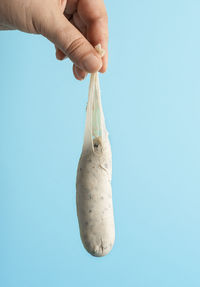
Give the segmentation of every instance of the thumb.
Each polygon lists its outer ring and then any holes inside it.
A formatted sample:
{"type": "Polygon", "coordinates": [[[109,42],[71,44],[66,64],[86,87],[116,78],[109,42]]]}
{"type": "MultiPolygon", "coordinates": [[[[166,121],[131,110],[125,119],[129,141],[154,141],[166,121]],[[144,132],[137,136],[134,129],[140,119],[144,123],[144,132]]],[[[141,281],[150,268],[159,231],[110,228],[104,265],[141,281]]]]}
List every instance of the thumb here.
{"type": "Polygon", "coordinates": [[[99,70],[102,66],[102,61],[100,56],[86,38],[68,21],[64,15],[59,13],[54,22],[54,24],[47,28],[44,36],[54,43],[56,47],[60,49],[68,58],[70,58],[73,63],[81,69],[89,73],[93,73],[99,70]]]}

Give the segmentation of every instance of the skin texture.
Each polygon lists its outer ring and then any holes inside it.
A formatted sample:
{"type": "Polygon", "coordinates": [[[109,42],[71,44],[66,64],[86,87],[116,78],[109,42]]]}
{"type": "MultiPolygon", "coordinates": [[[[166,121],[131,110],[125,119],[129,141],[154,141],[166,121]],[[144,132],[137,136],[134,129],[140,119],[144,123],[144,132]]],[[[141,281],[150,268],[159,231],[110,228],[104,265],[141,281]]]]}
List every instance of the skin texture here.
{"type": "Polygon", "coordinates": [[[76,79],[81,80],[85,78],[88,73],[93,73],[99,71],[103,73],[106,71],[108,59],[108,18],[103,0],[18,0],[0,0],[0,30],[13,30],[17,29],[28,33],[41,34],[52,42],[56,48],[56,56],[58,60],[62,60],[67,57],[73,62],[73,72],[76,79]],[[105,51],[105,55],[102,59],[94,48],[99,42],[105,51]]]}

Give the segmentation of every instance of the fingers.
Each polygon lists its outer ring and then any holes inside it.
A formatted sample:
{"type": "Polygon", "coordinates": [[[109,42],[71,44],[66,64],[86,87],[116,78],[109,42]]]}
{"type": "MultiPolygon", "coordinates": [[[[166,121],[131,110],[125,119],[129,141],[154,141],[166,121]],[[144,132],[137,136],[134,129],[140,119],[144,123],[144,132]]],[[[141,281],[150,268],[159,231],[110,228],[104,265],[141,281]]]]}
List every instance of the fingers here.
{"type": "MultiPolygon", "coordinates": [[[[100,57],[94,48],[84,36],[68,21],[62,13],[58,13],[56,18],[54,22],[55,25],[50,24],[50,27],[47,27],[45,35],[49,40],[53,42],[58,49],[62,51],[63,54],[70,58],[75,65],[81,69],[86,72],[93,73],[101,69],[102,65],[102,61],[100,57]]],[[[61,54],[57,52],[59,58],[61,54]]]]}
{"type": "Polygon", "coordinates": [[[85,24],[87,27],[87,38],[90,43],[94,46],[95,46],[100,43],[105,51],[105,54],[102,60],[103,64],[101,70],[100,68],[100,72],[105,72],[107,68],[108,58],[108,19],[106,9],[103,0],[79,0],[78,10],[78,14],[79,14],[81,19],[85,24]]]}
{"type": "MultiPolygon", "coordinates": [[[[87,73],[73,64],[73,73],[75,77],[77,80],[81,80],[85,79],[85,78],[87,75],[87,73]]],[[[56,49],[56,57],[58,60],[62,60],[66,58],[65,54],[57,48],[56,49]]]]}
{"type": "Polygon", "coordinates": [[[89,42],[94,46],[95,46],[100,43],[102,47],[105,51],[105,53],[102,59],[103,64],[101,70],[100,68],[100,72],[104,73],[106,71],[108,62],[108,31],[107,24],[105,21],[105,19],[99,19],[88,26],[87,37],[89,42]]]}
{"type": "Polygon", "coordinates": [[[58,60],[62,60],[66,58],[66,55],[60,50],[56,47],[56,57],[58,60]]]}
{"type": "Polygon", "coordinates": [[[71,15],[74,14],[75,10],[76,11],[78,3],[78,0],[68,0],[67,3],[65,10],[65,14],[71,15]]]}
{"type": "Polygon", "coordinates": [[[99,19],[106,19],[107,17],[106,9],[104,4],[103,0],[79,0],[77,10],[82,19],[85,23],[86,24],[90,24],[88,23],[94,22],[99,19]]]}
{"type": "Polygon", "coordinates": [[[108,58],[108,23],[106,11],[103,0],[68,0],[64,13],[69,16],[70,23],[62,13],[54,13],[54,21],[50,21],[43,34],[46,37],[56,45],[56,55],[57,59],[62,60],[66,57],[70,58],[74,64],[73,69],[74,74],[77,79],[80,80],[86,77],[87,73],[93,73],[97,71],[104,72],[106,71],[108,58]],[[93,47],[100,43],[106,52],[102,60],[93,47]]]}
{"type": "Polygon", "coordinates": [[[73,15],[72,22],[70,23],[73,23],[76,28],[86,37],[87,37],[87,28],[83,21],[81,19],[78,13],[76,11],[73,15]]]}
{"type": "MultiPolygon", "coordinates": [[[[75,77],[77,80],[81,80],[85,79],[85,78],[87,75],[87,73],[79,68],[73,64],[73,73],[75,77]]],[[[56,57],[58,60],[62,60],[66,58],[65,54],[57,48],[56,49],[56,57]]]]}
{"type": "Polygon", "coordinates": [[[73,71],[74,75],[77,80],[83,80],[87,75],[87,73],[79,68],[77,66],[73,65],[73,71]]]}
{"type": "MultiPolygon", "coordinates": [[[[87,34],[87,30],[85,25],[81,19],[80,18],[80,17],[76,11],[73,15],[73,16],[69,17],[72,19],[70,19],[70,23],[74,25],[84,36],[85,38],[87,34]]],[[[66,58],[66,55],[60,50],[56,47],[56,57],[58,60],[62,60],[66,58]]]]}

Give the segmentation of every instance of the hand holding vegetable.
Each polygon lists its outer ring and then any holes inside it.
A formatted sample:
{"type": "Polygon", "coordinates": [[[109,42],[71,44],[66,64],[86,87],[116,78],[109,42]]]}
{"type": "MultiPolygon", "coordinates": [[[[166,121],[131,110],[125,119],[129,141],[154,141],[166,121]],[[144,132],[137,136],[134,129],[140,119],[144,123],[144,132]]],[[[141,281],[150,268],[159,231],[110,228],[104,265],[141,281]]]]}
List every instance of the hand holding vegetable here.
{"type": "Polygon", "coordinates": [[[108,34],[107,19],[107,15],[103,0],[20,0],[0,0],[0,30],[10,30],[17,29],[28,33],[41,34],[55,44],[56,50],[56,57],[60,60],[64,59],[66,56],[70,58],[73,63],[73,70],[75,77],[79,80],[84,79],[87,73],[93,73],[97,71],[106,72],[108,55],[107,50],[108,34]],[[101,58],[93,47],[98,44],[100,42],[105,52],[103,59],[101,58]]]}

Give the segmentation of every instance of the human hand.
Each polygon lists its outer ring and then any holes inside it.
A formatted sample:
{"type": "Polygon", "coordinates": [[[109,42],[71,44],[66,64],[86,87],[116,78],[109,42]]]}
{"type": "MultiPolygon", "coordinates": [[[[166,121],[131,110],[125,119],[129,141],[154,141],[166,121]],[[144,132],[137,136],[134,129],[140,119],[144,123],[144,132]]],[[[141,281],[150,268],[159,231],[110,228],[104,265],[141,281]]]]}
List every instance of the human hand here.
{"type": "Polygon", "coordinates": [[[108,53],[107,45],[108,43],[108,34],[107,15],[103,0],[18,0],[0,0],[0,30],[4,30],[17,29],[28,33],[41,34],[55,44],[56,50],[56,55],[57,59],[62,60],[66,57],[70,58],[73,63],[73,68],[74,76],[79,80],[84,79],[88,72],[91,73],[98,71],[105,72],[107,67],[108,53]],[[105,52],[105,54],[102,59],[93,47],[100,43],[105,52]]]}

